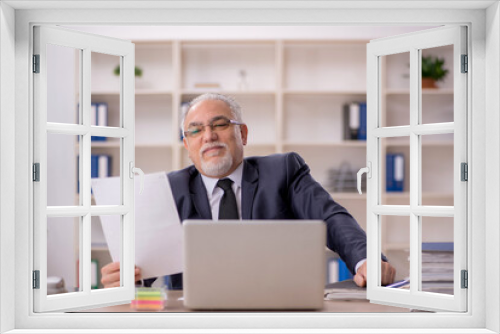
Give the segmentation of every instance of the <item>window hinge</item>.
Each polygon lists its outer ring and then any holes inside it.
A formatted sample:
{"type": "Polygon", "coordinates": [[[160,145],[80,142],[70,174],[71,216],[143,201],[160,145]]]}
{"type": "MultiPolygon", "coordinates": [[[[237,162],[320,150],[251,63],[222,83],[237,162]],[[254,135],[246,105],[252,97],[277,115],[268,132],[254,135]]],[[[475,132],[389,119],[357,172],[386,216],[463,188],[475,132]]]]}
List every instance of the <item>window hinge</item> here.
{"type": "Polygon", "coordinates": [[[461,273],[461,288],[463,289],[467,289],[468,287],[468,271],[466,270],[462,270],[461,273]]]}
{"type": "Polygon", "coordinates": [[[461,73],[468,73],[468,56],[466,55],[461,55],[461,73]]]}
{"type": "Polygon", "coordinates": [[[38,270],[34,270],[33,273],[33,289],[40,289],[40,271],[38,270]]]}
{"type": "Polygon", "coordinates": [[[461,163],[461,181],[468,181],[468,164],[466,163],[461,163]]]}
{"type": "Polygon", "coordinates": [[[35,182],[39,182],[40,180],[40,163],[34,163],[33,166],[33,181],[35,182]]]}
{"type": "Polygon", "coordinates": [[[40,73],[40,55],[33,55],[33,73],[40,73]]]}

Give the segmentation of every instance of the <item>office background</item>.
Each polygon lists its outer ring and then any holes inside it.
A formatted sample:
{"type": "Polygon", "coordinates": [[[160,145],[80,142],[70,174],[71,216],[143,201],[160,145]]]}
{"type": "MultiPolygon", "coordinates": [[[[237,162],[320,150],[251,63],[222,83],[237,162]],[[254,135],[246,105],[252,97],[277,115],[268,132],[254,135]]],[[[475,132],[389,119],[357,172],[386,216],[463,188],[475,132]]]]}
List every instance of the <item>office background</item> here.
{"type": "MultiPolygon", "coordinates": [[[[191,164],[180,142],[179,113],[183,103],[205,91],[220,91],[234,96],[242,105],[245,121],[249,126],[249,144],[246,148],[246,156],[295,151],[302,155],[311,168],[313,176],[366,228],[366,196],[357,194],[351,186],[352,177],[366,162],[366,145],[364,140],[345,136],[345,111],[366,101],[366,44],[371,39],[420,30],[426,27],[233,27],[67,27],[97,34],[132,40],[136,46],[136,66],[143,72],[136,80],[136,165],[147,173],[176,170],[191,164]]],[[[74,50],[54,46],[49,59],[51,71],[48,77],[49,101],[49,121],[77,123],[78,57],[74,50]]],[[[48,137],[48,205],[71,205],[78,202],[77,181],[78,137],[67,140],[57,134],[48,137]]],[[[422,185],[428,205],[453,205],[453,185],[447,171],[453,160],[453,138],[442,136],[431,140],[423,148],[425,181],[422,185]]],[[[77,224],[68,224],[67,218],[52,218],[48,225],[48,276],[63,277],[67,291],[73,291],[77,285],[78,234],[77,224]]],[[[117,125],[119,121],[119,79],[114,73],[118,60],[115,56],[92,54],[92,98],[96,111],[95,121],[97,125],[117,125]]],[[[409,90],[407,54],[385,59],[386,75],[383,85],[384,121],[388,125],[401,125],[408,121],[409,90]]],[[[384,222],[384,252],[401,266],[398,278],[404,278],[409,244],[408,221],[403,217],[392,217],[384,222]]],[[[424,91],[423,98],[431,121],[449,121],[453,111],[452,77],[448,76],[434,89],[424,91]]],[[[118,176],[120,149],[118,141],[94,139],[92,146],[95,176],[118,176]]],[[[425,221],[424,241],[452,242],[453,221],[425,221]]],[[[98,217],[92,223],[92,256],[96,261],[96,271],[110,260],[98,217]]],[[[384,192],[384,204],[408,204],[409,179],[403,177],[402,189],[384,192]]],[[[384,144],[385,153],[409,156],[409,142],[396,138],[384,144]]],[[[451,49],[440,48],[435,54],[450,62],[451,49]]],[[[336,262],[329,262],[330,280],[335,280],[336,262]]]]}

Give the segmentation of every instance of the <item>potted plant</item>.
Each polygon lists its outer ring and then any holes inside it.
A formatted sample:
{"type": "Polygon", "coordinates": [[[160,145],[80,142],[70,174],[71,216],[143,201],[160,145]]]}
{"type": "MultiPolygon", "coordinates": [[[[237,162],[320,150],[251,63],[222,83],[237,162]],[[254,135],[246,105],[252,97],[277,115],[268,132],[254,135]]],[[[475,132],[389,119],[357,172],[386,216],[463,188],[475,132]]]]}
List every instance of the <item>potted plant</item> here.
{"type": "MultiPolygon", "coordinates": [[[[142,73],[143,73],[142,69],[136,66],[135,67],[135,77],[142,77],[142,73]]],[[[114,69],[113,73],[117,76],[121,75],[120,74],[120,65],[117,65],[114,69]]]]}
{"type": "Polygon", "coordinates": [[[448,69],[444,69],[443,66],[445,62],[444,58],[440,58],[431,56],[423,56],[421,64],[422,70],[422,88],[437,88],[436,82],[444,79],[448,72],[448,69]]]}

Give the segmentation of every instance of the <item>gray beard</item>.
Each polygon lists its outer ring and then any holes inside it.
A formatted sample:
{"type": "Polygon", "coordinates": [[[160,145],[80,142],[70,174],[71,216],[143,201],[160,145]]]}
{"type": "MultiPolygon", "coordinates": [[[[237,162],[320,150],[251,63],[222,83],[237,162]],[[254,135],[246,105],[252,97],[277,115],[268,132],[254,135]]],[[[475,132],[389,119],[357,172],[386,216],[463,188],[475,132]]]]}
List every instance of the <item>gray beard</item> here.
{"type": "Polygon", "coordinates": [[[201,159],[201,168],[206,175],[212,177],[217,177],[226,174],[230,169],[233,163],[233,159],[230,153],[226,152],[227,153],[216,162],[208,162],[201,159]]]}

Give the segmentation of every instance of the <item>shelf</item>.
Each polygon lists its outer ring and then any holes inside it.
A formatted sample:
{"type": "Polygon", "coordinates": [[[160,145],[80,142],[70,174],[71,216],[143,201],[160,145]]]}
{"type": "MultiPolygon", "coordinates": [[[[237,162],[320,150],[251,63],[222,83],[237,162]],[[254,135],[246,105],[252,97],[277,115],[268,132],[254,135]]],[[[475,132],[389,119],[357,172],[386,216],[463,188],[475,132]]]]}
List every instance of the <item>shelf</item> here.
{"type": "MultiPolygon", "coordinates": [[[[427,147],[441,147],[439,146],[446,147],[453,147],[454,143],[453,142],[443,141],[429,141],[425,142],[425,140],[422,144],[422,146],[427,147]]],[[[408,141],[400,141],[396,140],[392,141],[388,140],[386,142],[386,146],[391,147],[409,147],[409,145],[408,141]]]]}
{"type": "Polygon", "coordinates": [[[181,93],[184,96],[195,96],[203,94],[209,92],[215,92],[226,95],[239,96],[274,96],[276,91],[269,91],[265,90],[261,91],[245,90],[226,90],[219,88],[204,88],[202,89],[198,89],[182,90],[181,93]]]}
{"type": "MultiPolygon", "coordinates": [[[[136,141],[135,148],[171,148],[173,145],[170,143],[137,143],[136,141]]],[[[118,141],[104,141],[102,142],[92,142],[92,148],[119,148],[120,146],[120,142],[118,141]]]]}
{"type": "MultiPolygon", "coordinates": [[[[422,89],[422,94],[425,95],[449,95],[454,93],[453,89],[432,89],[426,88],[428,89],[422,89]]],[[[409,90],[391,89],[387,89],[385,92],[386,95],[409,95],[409,90]]]]}
{"type": "Polygon", "coordinates": [[[388,243],[382,246],[386,251],[390,250],[395,251],[409,251],[409,244],[407,243],[388,243]]]}
{"type": "MultiPolygon", "coordinates": [[[[366,200],[366,193],[360,194],[356,192],[345,192],[337,193],[329,191],[330,194],[334,200],[355,200],[357,199],[362,200],[366,200]]],[[[423,193],[423,198],[430,199],[452,199],[454,194],[441,193],[423,193]]],[[[409,198],[409,192],[403,192],[401,193],[383,193],[382,197],[389,199],[402,199],[409,198]]]]}
{"type": "Polygon", "coordinates": [[[366,200],[366,193],[360,194],[357,192],[330,192],[332,191],[328,192],[335,201],[350,200],[366,200]]]}
{"type": "Polygon", "coordinates": [[[313,96],[334,95],[359,95],[366,96],[366,90],[300,90],[286,89],[282,92],[287,95],[309,95],[313,96]]]}
{"type": "MultiPolygon", "coordinates": [[[[174,93],[171,91],[164,90],[144,89],[136,89],[135,91],[135,95],[170,95],[174,93]]],[[[108,95],[115,96],[113,95],[118,95],[121,93],[118,91],[94,91],[90,94],[93,95],[108,95]]]]}
{"type": "Polygon", "coordinates": [[[118,140],[113,140],[111,141],[97,141],[91,142],[91,147],[96,148],[119,148],[120,146],[120,141],[118,140]]]}
{"type": "MultiPolygon", "coordinates": [[[[451,193],[442,193],[424,192],[422,195],[423,198],[430,199],[453,199],[453,194],[451,193]]],[[[388,199],[395,198],[408,198],[410,197],[409,192],[384,192],[382,196],[388,199]]]]}
{"type": "Polygon", "coordinates": [[[299,146],[306,147],[310,146],[319,147],[359,147],[366,148],[366,141],[362,141],[352,140],[353,141],[331,142],[299,142],[285,141],[283,144],[286,146],[299,146]]]}

